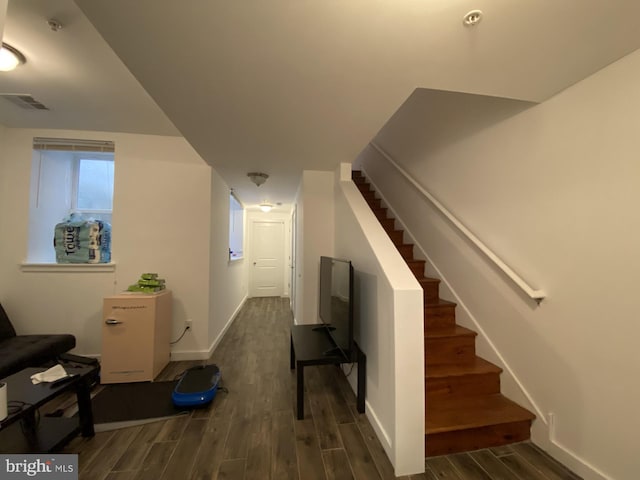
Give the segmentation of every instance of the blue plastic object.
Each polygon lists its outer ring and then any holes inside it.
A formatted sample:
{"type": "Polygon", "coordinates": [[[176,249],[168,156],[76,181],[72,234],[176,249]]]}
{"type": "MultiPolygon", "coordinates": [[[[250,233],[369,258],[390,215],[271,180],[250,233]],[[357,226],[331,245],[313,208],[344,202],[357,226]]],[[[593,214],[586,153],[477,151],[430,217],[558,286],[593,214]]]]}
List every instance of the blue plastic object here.
{"type": "Polygon", "coordinates": [[[175,406],[182,407],[196,407],[203,406],[211,402],[216,395],[221,377],[220,369],[215,364],[191,367],[186,371],[176,386],[172,394],[172,400],[175,406]]]}

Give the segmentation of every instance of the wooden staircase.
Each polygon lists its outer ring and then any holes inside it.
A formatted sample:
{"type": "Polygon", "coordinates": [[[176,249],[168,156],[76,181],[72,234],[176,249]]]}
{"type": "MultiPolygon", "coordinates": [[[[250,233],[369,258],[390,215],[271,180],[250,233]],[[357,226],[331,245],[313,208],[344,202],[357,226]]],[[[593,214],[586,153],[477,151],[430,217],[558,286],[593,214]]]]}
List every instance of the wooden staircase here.
{"type": "Polygon", "coordinates": [[[525,440],[530,437],[530,427],[535,415],[500,394],[500,380],[501,368],[475,355],[475,332],[456,324],[455,319],[456,304],[439,298],[439,279],[424,277],[425,261],[413,258],[413,244],[404,243],[404,232],[395,228],[395,220],[390,217],[360,171],[354,171],[352,179],[424,290],[425,386],[426,416],[425,434],[426,446],[425,456],[433,456],[497,446],[525,440]]]}

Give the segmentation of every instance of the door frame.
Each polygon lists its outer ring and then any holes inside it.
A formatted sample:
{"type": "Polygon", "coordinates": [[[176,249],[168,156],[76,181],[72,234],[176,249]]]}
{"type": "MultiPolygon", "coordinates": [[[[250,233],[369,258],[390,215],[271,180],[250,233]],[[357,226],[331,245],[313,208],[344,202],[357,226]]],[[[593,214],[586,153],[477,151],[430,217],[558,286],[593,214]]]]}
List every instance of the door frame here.
{"type": "Polygon", "coordinates": [[[248,294],[250,298],[253,293],[253,279],[254,271],[253,266],[255,249],[254,244],[253,226],[254,222],[262,222],[279,223],[283,224],[282,267],[283,276],[282,281],[283,289],[281,296],[290,296],[290,275],[287,267],[290,256],[291,248],[291,240],[287,233],[290,226],[290,212],[281,213],[275,212],[264,213],[259,211],[248,211],[248,216],[247,221],[248,225],[247,238],[249,269],[248,276],[248,294]]]}

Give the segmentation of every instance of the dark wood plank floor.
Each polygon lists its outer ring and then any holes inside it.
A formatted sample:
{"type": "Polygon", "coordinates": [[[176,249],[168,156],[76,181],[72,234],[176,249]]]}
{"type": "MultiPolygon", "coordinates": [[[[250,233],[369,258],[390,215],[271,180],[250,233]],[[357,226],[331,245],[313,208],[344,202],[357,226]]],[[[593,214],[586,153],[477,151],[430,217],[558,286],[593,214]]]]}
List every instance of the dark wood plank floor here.
{"type": "MultiPolygon", "coordinates": [[[[77,438],[69,444],[65,453],[79,453],[80,479],[92,480],[191,479],[266,480],[377,480],[394,479],[393,469],[366,416],[357,413],[355,406],[356,399],[345,378],[335,366],[306,367],[305,419],[295,420],[295,375],[289,368],[289,328],[291,317],[287,299],[275,298],[249,299],[208,362],[171,362],[157,380],[172,379],[188,367],[203,363],[215,363],[221,368],[223,383],[229,393],[219,392],[211,406],[170,420],[98,434],[92,439],[77,438]]],[[[404,480],[471,479],[557,480],[578,478],[529,442],[509,447],[427,459],[425,474],[400,477],[404,480]]]]}

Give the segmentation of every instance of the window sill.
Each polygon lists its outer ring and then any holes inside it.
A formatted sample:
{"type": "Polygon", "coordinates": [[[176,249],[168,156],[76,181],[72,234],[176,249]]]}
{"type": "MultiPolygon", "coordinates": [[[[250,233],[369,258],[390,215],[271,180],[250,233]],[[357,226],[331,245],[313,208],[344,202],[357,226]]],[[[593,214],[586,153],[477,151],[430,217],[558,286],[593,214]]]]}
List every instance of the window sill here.
{"type": "Polygon", "coordinates": [[[20,270],[25,273],[43,272],[50,273],[71,273],[92,272],[90,273],[114,272],[116,267],[116,263],[90,264],[66,264],[44,263],[31,263],[25,262],[20,265],[20,270]]]}
{"type": "Polygon", "coordinates": [[[242,260],[245,258],[241,256],[239,257],[231,257],[229,260],[230,263],[242,260]]]}

